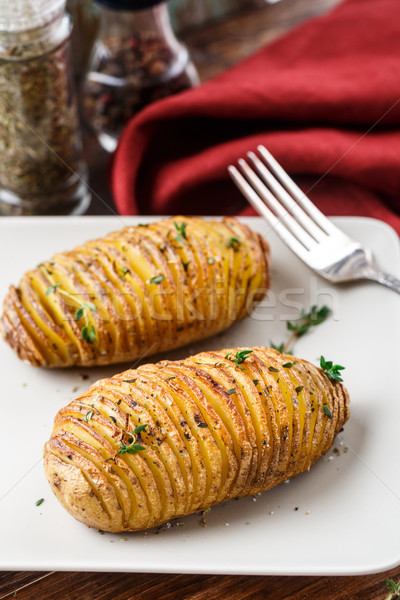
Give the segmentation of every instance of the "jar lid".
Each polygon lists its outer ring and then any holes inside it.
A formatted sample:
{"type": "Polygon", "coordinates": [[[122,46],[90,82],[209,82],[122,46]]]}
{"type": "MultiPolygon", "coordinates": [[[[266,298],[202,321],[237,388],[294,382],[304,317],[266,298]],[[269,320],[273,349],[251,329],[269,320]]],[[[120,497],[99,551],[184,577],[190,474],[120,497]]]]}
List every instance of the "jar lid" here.
{"type": "Polygon", "coordinates": [[[0,0],[0,31],[11,32],[17,32],[28,31],[45,25],[50,22],[65,6],[66,0],[0,0]]]}
{"type": "Polygon", "coordinates": [[[123,10],[130,11],[143,10],[148,9],[164,1],[165,0],[95,0],[97,4],[99,4],[107,8],[114,10],[123,10]]]}

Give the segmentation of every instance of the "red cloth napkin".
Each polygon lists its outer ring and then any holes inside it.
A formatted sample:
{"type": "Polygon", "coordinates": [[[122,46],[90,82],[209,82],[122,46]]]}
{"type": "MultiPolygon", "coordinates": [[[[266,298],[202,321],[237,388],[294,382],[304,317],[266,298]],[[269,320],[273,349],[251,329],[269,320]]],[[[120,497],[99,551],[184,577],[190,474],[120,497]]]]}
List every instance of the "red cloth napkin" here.
{"type": "Polygon", "coordinates": [[[400,9],[399,0],[347,0],[331,12],[305,23],[233,68],[197,88],[155,103],[143,111],[127,125],[115,155],[112,170],[112,185],[116,203],[121,214],[253,214],[227,175],[227,165],[263,143],[318,206],[328,215],[364,215],[386,220],[400,233],[400,9]]]}

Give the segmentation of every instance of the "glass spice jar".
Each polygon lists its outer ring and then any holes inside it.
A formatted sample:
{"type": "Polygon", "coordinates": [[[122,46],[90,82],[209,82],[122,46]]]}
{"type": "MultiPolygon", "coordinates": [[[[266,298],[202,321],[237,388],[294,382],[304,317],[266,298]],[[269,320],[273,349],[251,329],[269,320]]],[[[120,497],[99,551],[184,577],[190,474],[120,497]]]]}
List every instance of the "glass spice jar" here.
{"type": "Polygon", "coordinates": [[[96,4],[91,0],[67,0],[66,5],[67,11],[71,16],[73,24],[73,29],[71,37],[71,53],[74,72],[77,84],[78,96],[81,88],[81,85],[85,78],[94,43],[97,37],[99,22],[99,10],[96,4]]]}
{"type": "Polygon", "coordinates": [[[147,105],[161,98],[172,95],[198,84],[198,75],[187,50],[177,39],[172,29],[166,1],[157,0],[95,0],[100,8],[100,26],[98,38],[93,51],[83,95],[84,114],[96,133],[100,143],[109,153],[115,150],[119,137],[126,123],[139,111],[147,105]]]}
{"type": "Polygon", "coordinates": [[[2,4],[0,14],[0,213],[14,215],[59,214],[79,214],[85,211],[91,201],[87,183],[87,169],[82,160],[81,138],[77,104],[69,58],[69,42],[71,31],[71,22],[65,10],[65,0],[16,0],[2,4]]]}

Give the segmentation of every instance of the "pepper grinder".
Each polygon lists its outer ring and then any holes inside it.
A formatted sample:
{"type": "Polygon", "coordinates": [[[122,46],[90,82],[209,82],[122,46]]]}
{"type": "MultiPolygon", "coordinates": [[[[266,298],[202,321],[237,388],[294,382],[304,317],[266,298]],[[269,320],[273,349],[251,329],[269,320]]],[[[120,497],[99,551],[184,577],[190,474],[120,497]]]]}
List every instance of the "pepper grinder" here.
{"type": "Polygon", "coordinates": [[[120,135],[127,122],[145,106],[161,98],[178,93],[197,84],[199,80],[197,72],[190,58],[187,48],[177,40],[172,28],[166,1],[154,0],[95,0],[100,10],[100,23],[98,37],[95,43],[83,92],[83,111],[88,123],[94,130],[102,147],[110,152],[115,150],[120,135]]]}

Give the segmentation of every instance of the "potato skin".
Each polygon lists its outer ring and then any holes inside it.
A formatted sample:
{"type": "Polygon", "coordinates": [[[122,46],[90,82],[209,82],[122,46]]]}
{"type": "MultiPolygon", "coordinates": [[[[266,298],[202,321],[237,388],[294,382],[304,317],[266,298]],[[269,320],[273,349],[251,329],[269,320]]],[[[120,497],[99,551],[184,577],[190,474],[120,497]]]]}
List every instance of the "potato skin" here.
{"type": "Polygon", "coordinates": [[[89,526],[112,532],[135,531],[160,525],[168,520],[193,513],[229,499],[263,492],[305,471],[328,450],[349,416],[349,395],[343,384],[331,382],[321,369],[304,360],[263,347],[229,349],[201,353],[181,361],[165,361],[141,366],[95,383],[85,393],[57,413],[51,438],[44,447],[44,466],[46,475],[54,494],[72,516],[89,526]],[[135,453],[121,453],[121,448],[137,442],[142,447],[135,453]],[[235,352],[249,350],[244,362],[237,361],[235,352]],[[133,436],[134,429],[144,425],[144,429],[133,436]]]}
{"type": "Polygon", "coordinates": [[[18,287],[11,286],[4,302],[4,309],[0,321],[0,333],[22,360],[36,366],[52,367],[93,366],[135,360],[140,357],[175,348],[216,334],[248,314],[249,306],[261,300],[270,286],[269,247],[262,237],[231,216],[219,222],[193,217],[177,216],[144,226],[128,227],[55,256],[24,275],[18,287]]]}

